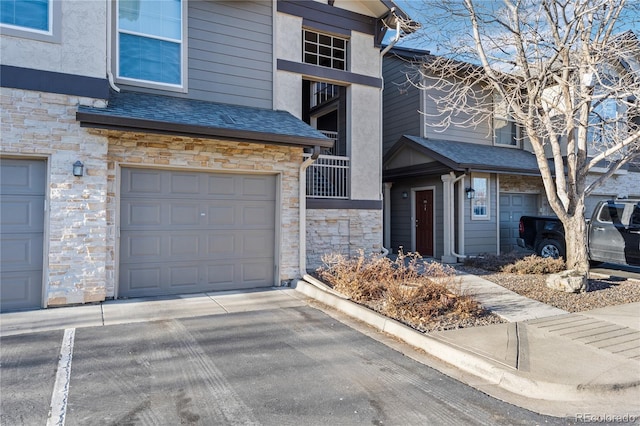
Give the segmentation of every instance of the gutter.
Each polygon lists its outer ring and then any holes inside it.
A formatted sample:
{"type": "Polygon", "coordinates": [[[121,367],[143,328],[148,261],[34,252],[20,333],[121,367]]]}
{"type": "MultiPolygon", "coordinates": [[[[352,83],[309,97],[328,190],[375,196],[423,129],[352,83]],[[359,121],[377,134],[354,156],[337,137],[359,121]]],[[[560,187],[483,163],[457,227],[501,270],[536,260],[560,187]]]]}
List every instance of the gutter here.
{"type": "Polygon", "coordinates": [[[307,275],[306,266],[306,171],[309,166],[316,161],[321,152],[319,144],[313,147],[312,155],[301,164],[299,170],[299,266],[300,276],[303,277],[307,275]]]}

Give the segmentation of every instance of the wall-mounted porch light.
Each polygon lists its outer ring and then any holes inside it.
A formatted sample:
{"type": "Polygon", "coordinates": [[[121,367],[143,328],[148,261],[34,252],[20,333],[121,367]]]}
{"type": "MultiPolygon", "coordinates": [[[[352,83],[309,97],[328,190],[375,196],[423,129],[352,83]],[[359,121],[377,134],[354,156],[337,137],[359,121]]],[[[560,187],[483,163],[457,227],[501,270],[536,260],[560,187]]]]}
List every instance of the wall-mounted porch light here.
{"type": "Polygon", "coordinates": [[[73,176],[78,177],[79,177],[83,176],[83,172],[84,166],[82,162],[78,160],[73,165],[73,176]]]}
{"type": "Polygon", "coordinates": [[[472,188],[470,187],[465,189],[466,197],[468,199],[474,199],[475,197],[475,190],[472,188]]]}
{"type": "Polygon", "coordinates": [[[402,194],[401,193],[403,199],[409,198],[408,197],[408,193],[405,191],[403,191],[402,194]]]}

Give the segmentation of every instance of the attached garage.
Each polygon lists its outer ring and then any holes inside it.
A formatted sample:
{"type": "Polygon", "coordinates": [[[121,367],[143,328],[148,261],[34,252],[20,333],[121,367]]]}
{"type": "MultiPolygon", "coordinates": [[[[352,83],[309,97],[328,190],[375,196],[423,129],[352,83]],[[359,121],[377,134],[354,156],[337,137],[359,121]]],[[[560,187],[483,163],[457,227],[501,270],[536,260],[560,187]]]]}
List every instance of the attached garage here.
{"type": "Polygon", "coordinates": [[[119,297],[154,296],[274,286],[275,258],[276,176],[195,172],[187,171],[123,168],[121,172],[119,297]]]}
{"type": "Polygon", "coordinates": [[[538,215],[537,202],[538,196],[535,194],[520,194],[500,193],[500,252],[505,253],[517,250],[516,240],[519,236],[519,221],[521,216],[526,215],[538,215]]]}
{"type": "Polygon", "coordinates": [[[45,186],[46,161],[1,158],[0,164],[0,311],[4,311],[39,308],[42,304],[43,250],[45,186]]]}

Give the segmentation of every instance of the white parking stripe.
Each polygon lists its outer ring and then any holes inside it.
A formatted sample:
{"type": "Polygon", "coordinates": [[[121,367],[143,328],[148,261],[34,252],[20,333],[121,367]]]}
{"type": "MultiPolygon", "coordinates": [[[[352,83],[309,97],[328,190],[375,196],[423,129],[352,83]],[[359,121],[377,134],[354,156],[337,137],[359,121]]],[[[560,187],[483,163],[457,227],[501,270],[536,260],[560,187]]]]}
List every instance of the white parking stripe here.
{"type": "Polygon", "coordinates": [[[62,343],[56,377],[52,394],[50,409],[46,425],[49,426],[64,426],[65,420],[68,397],[70,377],[72,357],[75,334],[75,328],[65,329],[62,343]]]}

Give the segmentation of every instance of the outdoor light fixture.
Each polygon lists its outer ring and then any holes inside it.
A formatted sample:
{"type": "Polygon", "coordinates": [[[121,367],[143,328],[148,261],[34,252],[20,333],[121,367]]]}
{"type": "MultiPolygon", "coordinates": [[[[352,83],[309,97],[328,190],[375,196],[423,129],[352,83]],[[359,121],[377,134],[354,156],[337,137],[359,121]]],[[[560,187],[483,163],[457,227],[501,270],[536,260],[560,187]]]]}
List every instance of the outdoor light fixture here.
{"type": "Polygon", "coordinates": [[[83,176],[83,172],[84,166],[82,162],[78,160],[73,165],[73,176],[78,177],[79,177],[83,176]]]}
{"type": "Polygon", "coordinates": [[[466,188],[465,191],[467,199],[474,199],[475,197],[475,191],[473,188],[469,187],[470,188],[466,188]]]}
{"type": "Polygon", "coordinates": [[[408,198],[408,193],[405,191],[403,191],[402,194],[402,198],[404,199],[408,198]]]}

